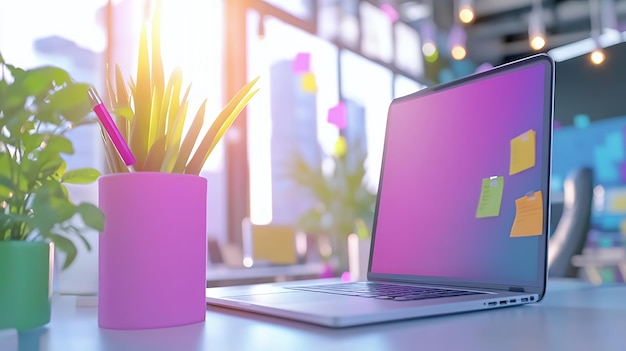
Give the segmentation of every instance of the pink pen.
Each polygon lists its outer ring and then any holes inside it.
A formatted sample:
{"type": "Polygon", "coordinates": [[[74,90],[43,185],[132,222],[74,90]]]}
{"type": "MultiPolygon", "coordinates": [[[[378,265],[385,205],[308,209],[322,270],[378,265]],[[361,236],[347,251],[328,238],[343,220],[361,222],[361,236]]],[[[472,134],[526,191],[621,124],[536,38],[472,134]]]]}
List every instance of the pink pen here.
{"type": "Polygon", "coordinates": [[[130,149],[103,103],[96,90],[93,87],[88,90],[88,95],[92,104],[93,109],[110,138],[123,161],[128,166],[135,164],[136,160],[130,149]]]}

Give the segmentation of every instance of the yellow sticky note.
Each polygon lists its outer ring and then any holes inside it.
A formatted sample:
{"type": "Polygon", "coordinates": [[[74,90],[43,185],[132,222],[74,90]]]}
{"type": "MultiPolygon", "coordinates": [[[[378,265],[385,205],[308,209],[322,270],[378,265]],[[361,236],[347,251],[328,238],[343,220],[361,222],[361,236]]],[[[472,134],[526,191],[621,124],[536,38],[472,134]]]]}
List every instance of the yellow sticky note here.
{"type": "Polygon", "coordinates": [[[297,263],[297,255],[295,243],[295,232],[294,228],[288,226],[270,225],[252,225],[253,260],[264,261],[276,264],[293,264],[297,263]]]}
{"type": "Polygon", "coordinates": [[[510,155],[510,170],[509,174],[512,175],[518,173],[535,166],[536,158],[536,133],[533,129],[528,131],[516,137],[510,141],[511,154],[510,155]]]}
{"type": "Polygon", "coordinates": [[[516,209],[516,213],[510,234],[510,237],[540,236],[543,232],[543,205],[542,192],[538,191],[515,200],[516,209]]]}
{"type": "Polygon", "coordinates": [[[309,72],[310,73],[305,73],[301,78],[301,88],[306,92],[313,93],[317,92],[317,88],[315,76],[313,73],[309,72]]]}
{"type": "Polygon", "coordinates": [[[491,217],[498,216],[500,211],[503,190],[504,182],[504,178],[500,175],[482,179],[482,185],[480,197],[476,213],[477,218],[491,217]]]}
{"type": "Polygon", "coordinates": [[[621,212],[626,211],[626,194],[620,194],[613,197],[610,208],[611,210],[621,212]]]}
{"type": "Polygon", "coordinates": [[[339,157],[343,157],[346,154],[347,150],[347,142],[344,136],[339,136],[335,144],[335,155],[339,157]]]}

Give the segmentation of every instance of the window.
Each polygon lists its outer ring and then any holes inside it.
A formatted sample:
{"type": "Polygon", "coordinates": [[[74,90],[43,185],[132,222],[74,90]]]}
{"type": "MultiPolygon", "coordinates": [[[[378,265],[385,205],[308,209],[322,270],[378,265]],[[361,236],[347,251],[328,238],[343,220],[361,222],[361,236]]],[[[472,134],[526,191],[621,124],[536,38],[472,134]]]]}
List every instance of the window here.
{"type": "MultiPolygon", "coordinates": [[[[294,224],[302,211],[312,204],[287,180],[285,165],[291,152],[297,150],[305,154],[309,162],[321,162],[318,143],[325,153],[332,153],[339,130],[327,121],[329,110],[343,102],[350,116],[350,133],[365,138],[368,154],[366,162],[367,184],[372,191],[376,191],[382,158],[382,150],[388,105],[394,97],[408,94],[425,87],[413,78],[424,74],[418,33],[406,24],[391,19],[385,12],[368,2],[323,0],[319,2],[316,34],[310,33],[307,20],[300,29],[301,22],[292,20],[291,15],[309,6],[303,1],[276,1],[265,1],[284,11],[287,3],[291,5],[283,17],[272,17],[265,6],[248,8],[246,21],[248,44],[248,79],[260,76],[260,91],[248,109],[248,155],[250,175],[250,218],[254,224],[294,224]],[[294,62],[304,56],[308,72],[294,71],[294,62]],[[313,87],[302,87],[305,72],[315,82],[313,87]],[[394,44],[394,37],[402,46],[394,44]]],[[[281,14],[275,9],[269,11],[272,15],[281,14]]],[[[308,16],[297,16],[312,21],[308,16]]]]}
{"type": "Polygon", "coordinates": [[[260,90],[253,103],[248,108],[248,151],[249,155],[251,219],[253,223],[260,224],[292,222],[299,210],[298,199],[294,199],[293,184],[289,183],[284,172],[294,149],[306,154],[311,158],[319,158],[317,151],[318,141],[324,147],[338,134],[326,121],[328,109],[338,103],[337,62],[337,50],[334,45],[271,17],[262,20],[256,11],[249,11],[248,16],[248,57],[250,78],[261,76],[259,84],[260,90]],[[301,69],[294,69],[294,61],[299,54],[305,56],[301,69]],[[264,29],[263,38],[259,37],[258,28],[262,25],[264,29]]]}

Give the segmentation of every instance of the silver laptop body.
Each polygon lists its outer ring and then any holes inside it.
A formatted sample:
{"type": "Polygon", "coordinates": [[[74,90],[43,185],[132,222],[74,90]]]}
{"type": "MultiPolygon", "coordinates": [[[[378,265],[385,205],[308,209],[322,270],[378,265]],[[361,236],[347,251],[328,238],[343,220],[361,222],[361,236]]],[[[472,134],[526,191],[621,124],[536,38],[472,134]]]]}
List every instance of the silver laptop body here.
{"type": "Polygon", "coordinates": [[[540,301],[545,293],[547,240],[549,224],[549,185],[554,83],[554,62],[546,55],[540,54],[504,65],[451,82],[431,87],[392,101],[389,108],[382,165],[367,278],[367,282],[344,282],[339,290],[330,292],[325,288],[339,284],[337,279],[326,279],[212,288],[205,290],[208,304],[290,319],[331,327],[340,327],[521,305],[540,301]],[[394,292],[406,290],[445,291],[433,298],[416,297],[404,298],[394,292]],[[386,287],[388,294],[369,293],[380,286],[386,287]]]}

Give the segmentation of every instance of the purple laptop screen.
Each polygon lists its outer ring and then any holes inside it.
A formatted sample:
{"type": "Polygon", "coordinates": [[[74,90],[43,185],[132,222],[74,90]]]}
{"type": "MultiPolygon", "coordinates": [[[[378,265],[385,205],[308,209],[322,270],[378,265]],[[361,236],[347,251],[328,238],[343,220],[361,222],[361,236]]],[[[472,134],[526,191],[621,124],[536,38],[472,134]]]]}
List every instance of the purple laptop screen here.
{"type": "Polygon", "coordinates": [[[536,64],[489,75],[436,91],[399,99],[390,105],[371,269],[371,273],[433,277],[487,283],[531,283],[543,278],[544,261],[537,255],[545,255],[545,249],[540,249],[546,238],[546,197],[549,168],[549,137],[550,114],[546,108],[551,99],[546,80],[548,65],[536,64]]]}

